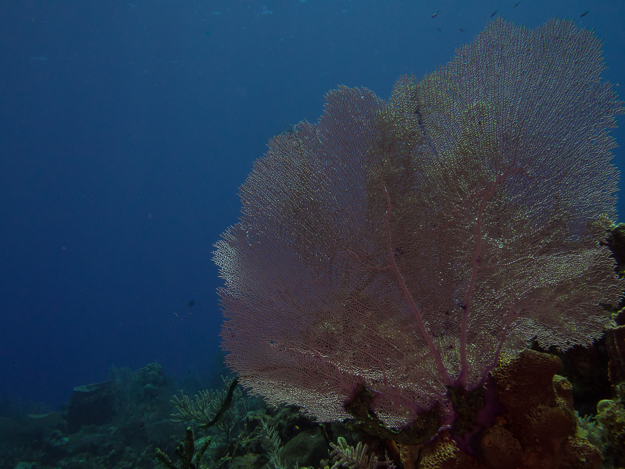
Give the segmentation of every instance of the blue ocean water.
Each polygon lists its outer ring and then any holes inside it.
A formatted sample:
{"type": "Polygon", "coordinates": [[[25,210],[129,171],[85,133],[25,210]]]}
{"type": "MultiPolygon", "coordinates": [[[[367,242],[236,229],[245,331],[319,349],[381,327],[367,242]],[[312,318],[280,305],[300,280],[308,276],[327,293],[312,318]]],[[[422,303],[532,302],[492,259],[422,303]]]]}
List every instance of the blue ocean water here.
{"type": "MultiPolygon", "coordinates": [[[[398,76],[411,73],[419,78],[447,62],[459,46],[469,42],[496,15],[533,28],[553,17],[574,19],[579,26],[590,28],[605,41],[606,79],[616,84],[622,99],[625,85],[625,1],[588,1],[308,0],[184,1],[148,0],[79,2],[26,0],[2,3],[0,15],[0,393],[57,407],[68,399],[74,386],[106,380],[110,365],[138,368],[155,361],[169,373],[181,378],[191,366],[200,373],[210,373],[222,319],[215,288],[222,285],[210,256],[219,234],[236,221],[239,209],[237,191],[272,136],[303,119],[315,121],[323,111],[324,93],[340,85],[368,87],[385,99],[398,76]]],[[[625,167],[625,150],[614,149],[615,164],[625,167]]],[[[625,132],[622,127],[611,132],[623,145],[625,132]]]]}

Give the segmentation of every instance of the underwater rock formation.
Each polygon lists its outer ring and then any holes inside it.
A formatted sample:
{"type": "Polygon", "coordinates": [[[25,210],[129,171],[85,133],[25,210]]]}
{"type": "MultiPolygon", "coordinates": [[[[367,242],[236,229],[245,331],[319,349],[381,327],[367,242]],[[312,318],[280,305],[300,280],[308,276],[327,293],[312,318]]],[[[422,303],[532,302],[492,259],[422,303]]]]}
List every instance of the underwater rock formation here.
{"type": "MultiPolygon", "coordinates": [[[[602,241],[614,215],[618,174],[611,161],[614,144],[606,129],[615,126],[614,116],[623,110],[609,84],[601,81],[601,44],[591,31],[577,29],[571,21],[552,20],[534,31],[497,19],[469,45],[460,48],[452,62],[418,82],[408,77],[399,78],[387,103],[368,90],[341,87],[328,94],[325,112],[317,124],[299,123],[296,132],[274,136],[266,156],[258,161],[241,190],[242,220],[223,234],[214,256],[226,285],[219,291],[226,320],[221,335],[228,365],[238,373],[240,382],[273,404],[296,404],[325,422],[353,417],[347,403],[387,429],[415,426],[427,411],[437,419],[433,431],[417,434],[414,442],[427,440],[440,429],[452,429],[458,418],[450,388],[461,397],[483,386],[500,358],[513,358],[533,337],[541,347],[565,350],[577,344],[589,345],[611,320],[599,303],[617,303],[625,284],[616,276],[610,250],[602,241]]],[[[565,435],[573,427],[568,417],[556,408],[565,435]]]]}
{"type": "Polygon", "coordinates": [[[114,416],[115,391],[111,382],[107,381],[105,382],[97,383],[75,387],[68,405],[66,418],[68,426],[68,430],[70,434],[78,431],[82,426],[89,425],[101,425],[110,421],[114,416]]]}
{"type": "Polygon", "coordinates": [[[563,377],[556,375],[561,366],[560,358],[554,356],[529,350],[525,350],[516,358],[498,367],[493,373],[496,384],[495,395],[498,403],[507,411],[498,419],[498,423],[483,433],[480,442],[480,449],[483,459],[490,463],[490,467],[502,469],[509,467],[539,468],[546,467],[598,467],[602,459],[600,453],[576,432],[576,420],[574,414],[571,384],[563,377]],[[506,457],[508,464],[503,464],[506,457]]]}
{"type": "Polygon", "coordinates": [[[615,387],[616,395],[614,399],[603,400],[599,402],[597,406],[598,414],[596,419],[598,423],[598,429],[601,435],[601,440],[603,452],[609,465],[616,468],[625,467],[625,380],[615,387]]]}
{"type": "MultiPolygon", "coordinates": [[[[602,461],[601,453],[585,439],[578,434],[572,404],[572,388],[566,379],[555,374],[561,366],[560,358],[548,354],[525,350],[516,358],[500,365],[493,373],[496,399],[501,408],[495,421],[480,433],[477,454],[463,451],[449,432],[443,432],[432,442],[422,448],[416,448],[418,453],[419,469],[469,468],[484,469],[537,469],[580,468],[593,469],[599,467],[602,461]]],[[[405,467],[417,467],[406,463],[405,467]]],[[[413,455],[411,460],[418,459],[413,455]]]]}

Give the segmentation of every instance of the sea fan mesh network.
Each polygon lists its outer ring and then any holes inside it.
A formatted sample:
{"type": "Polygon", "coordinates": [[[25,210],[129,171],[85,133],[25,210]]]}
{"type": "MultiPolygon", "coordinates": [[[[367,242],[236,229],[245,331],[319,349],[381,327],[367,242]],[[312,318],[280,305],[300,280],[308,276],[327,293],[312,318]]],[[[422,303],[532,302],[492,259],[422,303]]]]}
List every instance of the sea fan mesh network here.
{"type": "Polygon", "coordinates": [[[622,109],[609,84],[599,80],[604,68],[600,42],[590,31],[577,29],[572,22],[553,20],[533,31],[497,19],[469,45],[460,48],[452,62],[418,82],[409,77],[399,78],[387,103],[368,90],[342,87],[328,94],[325,112],[317,124],[301,122],[294,133],[276,136],[241,189],[242,209],[240,222],[223,233],[214,256],[226,285],[220,291],[225,318],[222,335],[228,363],[239,375],[240,382],[273,403],[297,404],[324,422],[349,417],[344,405],[360,383],[373,392],[372,410],[390,427],[404,426],[436,403],[448,409],[447,386],[461,386],[469,390],[479,387],[502,354],[514,355],[534,337],[543,347],[587,345],[600,335],[608,320],[599,302],[615,303],[623,289],[608,249],[599,244],[614,213],[618,174],[611,161],[614,142],[607,132],[622,109]]]}

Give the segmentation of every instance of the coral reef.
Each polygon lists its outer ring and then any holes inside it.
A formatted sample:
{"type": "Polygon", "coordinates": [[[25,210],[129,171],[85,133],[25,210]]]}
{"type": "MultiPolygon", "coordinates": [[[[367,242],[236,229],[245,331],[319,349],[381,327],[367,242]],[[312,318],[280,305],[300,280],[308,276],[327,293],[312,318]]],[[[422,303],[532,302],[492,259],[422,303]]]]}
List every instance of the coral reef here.
{"type": "MultiPolygon", "coordinates": [[[[576,417],[572,404],[572,390],[569,381],[556,374],[561,361],[553,355],[526,350],[517,357],[503,362],[493,373],[493,378],[479,398],[456,389],[450,390],[455,407],[475,426],[474,431],[451,425],[432,440],[417,445],[403,444],[366,433],[367,427],[352,419],[346,422],[320,423],[303,414],[296,407],[269,406],[260,399],[251,398],[239,387],[232,391],[232,410],[237,400],[246,401],[237,407],[247,411],[238,415],[238,424],[229,431],[215,425],[205,429],[201,421],[187,420],[188,427],[169,418],[178,411],[171,400],[176,393],[170,379],[153,367],[132,372],[128,370],[112,370],[111,387],[114,391],[114,414],[110,422],[99,425],[87,424],[71,434],[63,415],[57,412],[25,415],[14,412],[13,418],[0,417],[0,467],[40,469],[140,468],[187,467],[222,469],[262,469],[373,467],[396,467],[406,469],[491,469],[600,468],[602,451],[605,460],[602,467],[609,469],[623,467],[623,446],[625,431],[625,383],[616,387],[617,393],[613,399],[601,401],[597,417],[576,417]],[[156,393],[143,391],[149,384],[158,388],[156,393]]],[[[220,378],[221,388],[202,391],[202,395],[217,396],[213,408],[216,412],[227,396],[232,380],[220,378]]]]}
{"type": "Polygon", "coordinates": [[[171,437],[175,433],[183,434],[184,427],[168,420],[173,407],[170,401],[173,391],[173,380],[165,375],[160,365],[151,364],[137,371],[111,368],[109,381],[92,385],[79,386],[65,406],[63,414],[54,412],[46,414],[14,415],[10,418],[0,418],[0,467],[14,468],[18,463],[30,464],[34,469],[61,468],[65,469],[99,467],[115,468],[128,467],[148,468],[155,467],[154,447],[159,446],[173,449],[175,445],[171,437]]]}
{"type": "Polygon", "coordinates": [[[403,449],[404,468],[435,469],[467,468],[486,469],[533,469],[598,468],[602,460],[600,452],[577,431],[572,399],[572,387],[566,379],[556,374],[561,365],[559,357],[526,349],[515,358],[503,361],[493,372],[494,392],[499,408],[492,423],[477,434],[477,449],[471,441],[468,445],[451,431],[443,431],[432,442],[421,447],[403,449]]]}

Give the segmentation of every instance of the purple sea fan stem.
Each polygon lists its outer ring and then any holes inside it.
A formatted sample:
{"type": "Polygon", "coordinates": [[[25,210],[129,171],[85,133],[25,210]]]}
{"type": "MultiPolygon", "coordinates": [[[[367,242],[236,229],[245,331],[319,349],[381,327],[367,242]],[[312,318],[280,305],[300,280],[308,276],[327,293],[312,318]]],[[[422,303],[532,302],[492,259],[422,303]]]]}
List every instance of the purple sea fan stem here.
{"type": "Polygon", "coordinates": [[[508,337],[509,328],[518,316],[520,312],[514,311],[510,311],[506,316],[505,320],[505,324],[502,331],[501,337],[499,341],[498,346],[496,350],[494,359],[491,365],[485,368],[483,372],[482,377],[479,383],[479,387],[484,386],[488,378],[489,374],[498,364],[501,351],[505,342],[508,337]]]}
{"type": "MultiPolygon", "coordinates": [[[[482,248],[482,218],[486,203],[495,193],[498,186],[505,180],[511,170],[509,168],[498,175],[494,182],[488,190],[482,197],[476,218],[475,237],[476,237],[475,246],[470,283],[465,295],[461,329],[460,344],[460,350],[461,372],[453,384],[464,388],[469,367],[467,356],[468,328],[468,321],[470,313],[471,303],[471,294],[474,289],[478,270],[480,263],[480,259],[482,248]]],[[[496,365],[502,344],[505,340],[505,330],[504,336],[499,345],[496,355],[494,366],[496,365]]]]}
{"type": "Polygon", "coordinates": [[[386,199],[387,209],[384,219],[388,255],[391,264],[390,267],[396,277],[403,294],[410,307],[418,327],[434,359],[440,375],[445,385],[452,385],[453,381],[449,375],[446,369],[441,356],[433,340],[424,323],[421,310],[416,304],[412,296],[394,259],[389,222],[391,214],[392,208],[391,200],[383,180],[382,179],[380,185],[386,199]]]}

